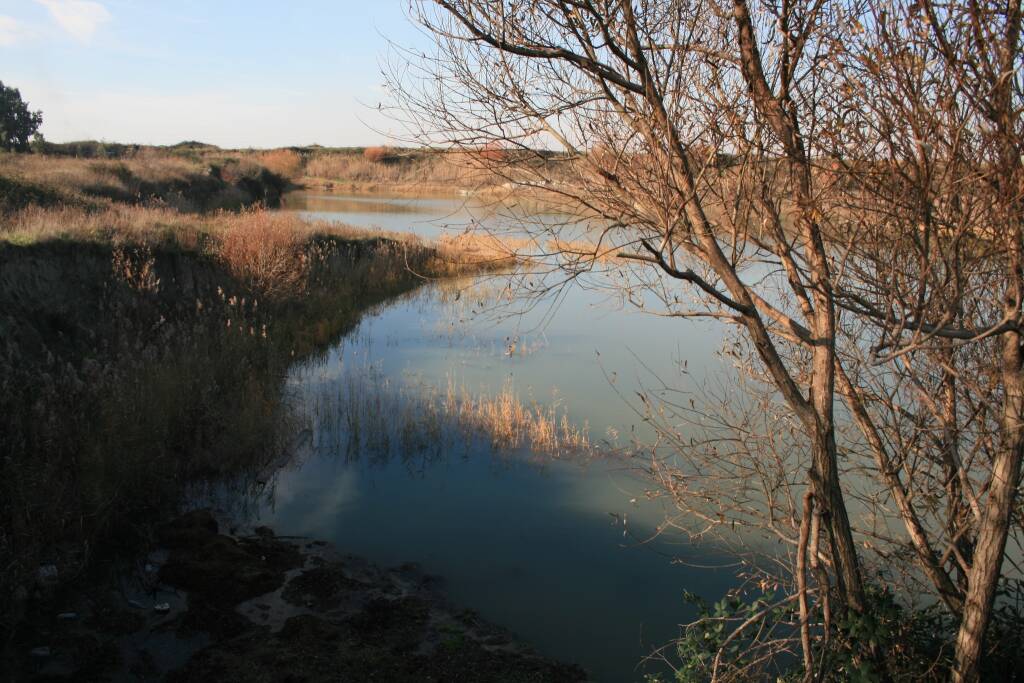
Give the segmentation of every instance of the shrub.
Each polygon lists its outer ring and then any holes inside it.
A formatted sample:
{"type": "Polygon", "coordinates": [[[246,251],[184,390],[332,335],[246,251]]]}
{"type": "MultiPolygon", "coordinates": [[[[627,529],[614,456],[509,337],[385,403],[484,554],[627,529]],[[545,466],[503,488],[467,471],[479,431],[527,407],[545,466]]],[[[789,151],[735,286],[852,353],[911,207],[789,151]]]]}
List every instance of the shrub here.
{"type": "Polygon", "coordinates": [[[14,211],[34,206],[52,206],[60,203],[66,199],[57,191],[41,185],[12,178],[0,176],[0,216],[7,214],[14,211]]]}
{"type": "Polygon", "coordinates": [[[492,142],[483,146],[479,152],[479,158],[486,162],[495,163],[503,163],[507,161],[509,157],[509,151],[496,142],[492,142]]]}
{"type": "Polygon", "coordinates": [[[363,155],[366,160],[375,163],[380,163],[388,161],[392,155],[391,150],[383,145],[365,148],[363,155]]]}
{"type": "Polygon", "coordinates": [[[232,221],[219,237],[218,254],[234,276],[246,282],[263,295],[278,298],[299,293],[306,282],[308,270],[303,246],[309,236],[296,229],[293,217],[261,211],[248,213],[246,220],[232,221]]]}
{"type": "Polygon", "coordinates": [[[36,146],[35,151],[44,154],[55,156],[95,159],[120,159],[131,158],[143,148],[139,145],[115,143],[91,140],[76,141],[64,143],[56,143],[40,140],[36,146]]]}
{"type": "Polygon", "coordinates": [[[277,149],[262,153],[258,158],[260,164],[271,172],[285,179],[293,179],[299,177],[302,173],[304,163],[301,155],[290,149],[277,149]]]}

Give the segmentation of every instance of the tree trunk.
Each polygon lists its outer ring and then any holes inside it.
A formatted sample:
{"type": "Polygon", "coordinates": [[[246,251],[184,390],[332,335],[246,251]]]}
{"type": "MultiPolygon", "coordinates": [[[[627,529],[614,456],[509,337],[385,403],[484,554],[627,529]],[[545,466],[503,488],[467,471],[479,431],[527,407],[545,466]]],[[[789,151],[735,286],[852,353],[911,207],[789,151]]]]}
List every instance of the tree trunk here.
{"type": "Polygon", "coordinates": [[[993,464],[991,483],[977,540],[962,619],[956,642],[956,661],[952,679],[958,683],[975,683],[980,680],[980,669],[985,633],[990,622],[1018,485],[1024,453],[1024,358],[1021,348],[1021,334],[1008,332],[1004,337],[1002,358],[1005,392],[1003,421],[1004,439],[1003,448],[993,464]]]}
{"type": "Polygon", "coordinates": [[[821,479],[815,483],[817,500],[827,502],[822,506],[827,525],[837,580],[837,588],[847,607],[859,613],[864,610],[864,590],[859,561],[839,480],[837,466],[834,433],[819,435],[820,441],[814,445],[813,457],[816,473],[821,479]]]}

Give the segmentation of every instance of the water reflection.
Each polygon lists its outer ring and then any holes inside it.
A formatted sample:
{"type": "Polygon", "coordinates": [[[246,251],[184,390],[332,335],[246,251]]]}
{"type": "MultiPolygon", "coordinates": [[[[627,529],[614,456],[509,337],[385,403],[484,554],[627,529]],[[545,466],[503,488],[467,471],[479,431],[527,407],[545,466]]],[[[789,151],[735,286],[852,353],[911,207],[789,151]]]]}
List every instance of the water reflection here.
{"type": "Polygon", "coordinates": [[[484,220],[493,215],[493,208],[470,198],[460,199],[447,199],[416,197],[393,197],[362,195],[347,195],[311,192],[295,192],[287,194],[283,201],[283,210],[296,212],[307,218],[345,223],[366,228],[375,228],[395,232],[412,232],[428,238],[436,238],[447,232],[461,232],[467,225],[484,220]]]}
{"type": "Polygon", "coordinates": [[[308,219],[335,222],[399,233],[413,233],[427,239],[456,235],[470,229],[482,229],[505,238],[520,239],[536,234],[548,234],[544,241],[554,235],[546,232],[556,226],[561,239],[577,239],[590,228],[573,216],[531,203],[519,203],[493,198],[470,196],[456,198],[408,197],[338,194],[309,191],[288,193],[282,200],[282,210],[295,212],[308,219]],[[531,228],[530,232],[522,229],[527,223],[531,228]]]}
{"type": "Polygon", "coordinates": [[[582,449],[555,449],[551,454],[539,452],[529,439],[516,443],[496,442],[487,429],[469,428],[446,406],[452,385],[472,396],[497,396],[509,390],[525,405],[557,406],[556,422],[586,427],[593,442],[610,439],[607,434],[642,434],[646,428],[615,395],[607,377],[614,375],[619,389],[627,394],[639,385],[637,358],[667,374],[685,357],[691,367],[714,368],[716,336],[706,325],[651,318],[613,309],[597,293],[571,289],[546,327],[537,327],[547,311],[538,309],[516,316],[486,315],[504,283],[491,279],[481,291],[460,283],[428,286],[372,315],[321,359],[293,369],[288,387],[307,434],[292,465],[279,473],[258,515],[281,533],[318,537],[386,565],[411,561],[444,578],[449,596],[536,644],[546,654],[578,662],[604,681],[640,680],[638,660],[677,633],[675,625],[693,617],[681,599],[683,588],[715,599],[735,583],[733,572],[689,567],[669,558],[699,566],[728,566],[732,560],[708,548],[674,544],[668,537],[647,541],[664,517],[658,504],[644,500],[644,484],[628,461],[582,449]]]}

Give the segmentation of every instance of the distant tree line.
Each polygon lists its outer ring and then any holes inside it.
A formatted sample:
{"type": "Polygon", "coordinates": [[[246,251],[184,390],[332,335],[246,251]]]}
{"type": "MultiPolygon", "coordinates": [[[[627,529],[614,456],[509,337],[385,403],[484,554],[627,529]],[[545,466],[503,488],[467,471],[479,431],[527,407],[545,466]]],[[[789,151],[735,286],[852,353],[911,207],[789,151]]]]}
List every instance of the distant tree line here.
{"type": "Polygon", "coordinates": [[[30,143],[37,132],[42,122],[42,113],[38,111],[31,111],[17,88],[9,87],[0,80],[0,150],[22,152],[30,150],[30,143]]]}

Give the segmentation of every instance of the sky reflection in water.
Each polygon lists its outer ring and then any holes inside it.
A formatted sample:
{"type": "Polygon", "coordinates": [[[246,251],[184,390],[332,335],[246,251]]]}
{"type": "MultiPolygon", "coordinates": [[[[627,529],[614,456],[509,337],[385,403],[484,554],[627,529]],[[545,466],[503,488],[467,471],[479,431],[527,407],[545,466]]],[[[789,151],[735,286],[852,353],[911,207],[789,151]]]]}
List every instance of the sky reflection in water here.
{"type": "MultiPolygon", "coordinates": [[[[432,387],[443,392],[448,383],[492,394],[510,384],[520,396],[546,402],[556,397],[576,424],[588,423],[592,440],[601,440],[612,427],[626,440],[639,421],[609,382],[629,398],[644,373],[638,361],[679,381],[698,381],[723,371],[716,355],[723,332],[712,323],[660,319],[616,308],[599,293],[570,288],[550,322],[537,329],[546,309],[504,319],[470,313],[479,297],[469,290],[453,302],[452,285],[429,285],[367,317],[358,330],[338,344],[324,359],[296,368],[288,382],[311,429],[293,463],[278,474],[272,497],[258,514],[281,534],[318,537],[385,565],[415,562],[442,579],[450,597],[535,644],[542,653],[582,664],[600,681],[642,680],[634,668],[642,656],[677,633],[676,625],[694,616],[681,598],[684,588],[715,600],[735,582],[733,570],[688,567],[668,560],[671,555],[697,565],[725,565],[730,561],[706,546],[692,547],[675,537],[639,544],[663,517],[659,506],[641,499],[644,486],[625,461],[614,459],[541,458],[524,451],[496,455],[484,438],[427,445],[422,452],[402,452],[400,435],[392,436],[387,451],[345,448],[352,428],[340,411],[327,405],[341,395],[379,400],[381,391],[395,395],[378,406],[382,411],[415,410],[416,397],[432,387]],[[692,375],[680,377],[675,364],[686,359],[692,375]],[[517,353],[508,354],[510,340],[515,340],[517,353]]],[[[368,212],[365,197],[313,201],[317,218],[436,234],[440,228],[430,220],[464,211],[460,200],[402,200],[403,211],[368,212]]]]}

